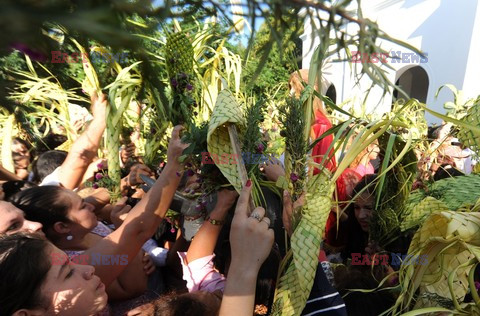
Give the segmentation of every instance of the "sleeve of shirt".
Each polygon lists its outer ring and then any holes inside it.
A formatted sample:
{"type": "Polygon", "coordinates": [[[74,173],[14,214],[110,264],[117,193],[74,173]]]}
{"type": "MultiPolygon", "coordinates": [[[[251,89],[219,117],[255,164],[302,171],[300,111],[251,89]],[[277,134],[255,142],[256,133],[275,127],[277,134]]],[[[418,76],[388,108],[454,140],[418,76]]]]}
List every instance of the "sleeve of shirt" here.
{"type": "Polygon", "coordinates": [[[203,290],[202,291],[212,292],[219,290],[224,291],[226,278],[214,268],[213,261],[214,255],[203,257],[188,263],[186,259],[186,252],[178,252],[183,270],[183,278],[187,283],[187,287],[190,292],[203,290]]]}
{"type": "Polygon", "coordinates": [[[306,316],[322,315],[335,316],[347,316],[347,313],[344,301],[336,289],[332,287],[325,274],[324,270],[319,263],[316,273],[313,286],[309,297],[307,300],[306,305],[301,315],[306,316]]]}

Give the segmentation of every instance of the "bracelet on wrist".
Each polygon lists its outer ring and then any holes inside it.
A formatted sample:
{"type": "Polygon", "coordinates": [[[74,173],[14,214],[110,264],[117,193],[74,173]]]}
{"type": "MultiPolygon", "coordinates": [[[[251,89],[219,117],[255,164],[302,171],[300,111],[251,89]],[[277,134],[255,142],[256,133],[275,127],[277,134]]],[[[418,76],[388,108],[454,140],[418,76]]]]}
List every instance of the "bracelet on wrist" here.
{"type": "Polygon", "coordinates": [[[211,222],[209,223],[216,226],[220,226],[224,224],[226,222],[223,220],[219,220],[213,219],[208,216],[206,219],[206,221],[211,222]]]}

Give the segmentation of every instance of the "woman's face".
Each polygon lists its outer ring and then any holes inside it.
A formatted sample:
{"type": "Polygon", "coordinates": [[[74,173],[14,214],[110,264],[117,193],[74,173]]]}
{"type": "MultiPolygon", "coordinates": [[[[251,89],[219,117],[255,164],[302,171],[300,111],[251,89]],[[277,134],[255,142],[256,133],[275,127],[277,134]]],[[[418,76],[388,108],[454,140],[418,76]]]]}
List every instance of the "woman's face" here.
{"type": "Polygon", "coordinates": [[[27,221],[24,216],[24,212],[16,207],[10,203],[4,201],[0,201],[0,234],[12,234],[16,232],[35,232],[44,235],[42,231],[42,224],[37,222],[27,221]]]}
{"type": "Polygon", "coordinates": [[[94,212],[94,206],[91,204],[84,201],[79,195],[72,191],[67,191],[67,196],[71,201],[72,206],[69,210],[67,216],[71,221],[79,225],[79,228],[85,230],[89,232],[90,231],[97,226],[98,222],[97,218],[94,212]]]}
{"type": "Polygon", "coordinates": [[[374,195],[365,192],[356,197],[354,204],[354,208],[355,216],[363,231],[368,233],[369,229],[370,221],[373,215],[374,207],[374,195]]]}
{"type": "Polygon", "coordinates": [[[30,154],[27,147],[24,144],[14,140],[11,147],[12,153],[12,157],[14,161],[15,167],[17,169],[26,169],[30,163],[30,154]]]}
{"type": "Polygon", "coordinates": [[[49,253],[52,263],[51,267],[41,288],[42,295],[46,302],[45,306],[49,306],[46,314],[63,315],[94,315],[102,310],[107,305],[107,295],[105,291],[105,286],[98,276],[94,275],[95,267],[88,265],[79,265],[72,263],[64,252],[52,245],[51,245],[49,253]]]}

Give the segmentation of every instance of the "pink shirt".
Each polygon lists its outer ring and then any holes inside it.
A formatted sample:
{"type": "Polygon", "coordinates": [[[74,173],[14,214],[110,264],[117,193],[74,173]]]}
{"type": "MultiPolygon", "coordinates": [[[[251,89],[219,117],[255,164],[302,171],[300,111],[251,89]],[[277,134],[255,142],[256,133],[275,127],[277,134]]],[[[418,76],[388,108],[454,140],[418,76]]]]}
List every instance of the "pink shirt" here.
{"type": "Polygon", "coordinates": [[[374,174],[375,172],[373,165],[369,162],[367,166],[360,164],[355,168],[354,169],[355,173],[356,172],[362,177],[368,174],[374,174]]]}
{"type": "Polygon", "coordinates": [[[188,292],[201,291],[213,292],[219,290],[224,291],[226,281],[225,277],[214,268],[213,261],[214,255],[212,255],[200,258],[188,263],[186,256],[186,252],[178,252],[179,257],[180,257],[183,270],[183,278],[187,283],[188,292]]]}

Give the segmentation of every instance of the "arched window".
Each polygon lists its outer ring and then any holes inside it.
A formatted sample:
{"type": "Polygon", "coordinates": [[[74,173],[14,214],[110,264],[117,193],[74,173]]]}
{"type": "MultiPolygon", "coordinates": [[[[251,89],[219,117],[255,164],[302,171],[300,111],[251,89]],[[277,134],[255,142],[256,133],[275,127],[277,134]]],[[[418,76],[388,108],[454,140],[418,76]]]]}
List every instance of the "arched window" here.
{"type": "Polygon", "coordinates": [[[334,84],[330,84],[330,85],[327,90],[325,94],[325,96],[329,97],[333,102],[334,103],[336,104],[336,90],[334,84]]]}
{"type": "MultiPolygon", "coordinates": [[[[414,98],[418,100],[423,103],[426,103],[429,84],[429,80],[427,72],[420,66],[414,66],[405,70],[405,67],[397,72],[397,77],[395,83],[398,86],[408,95],[408,98],[414,98]]],[[[396,88],[393,93],[393,102],[399,98],[405,98],[396,88]]]]}

